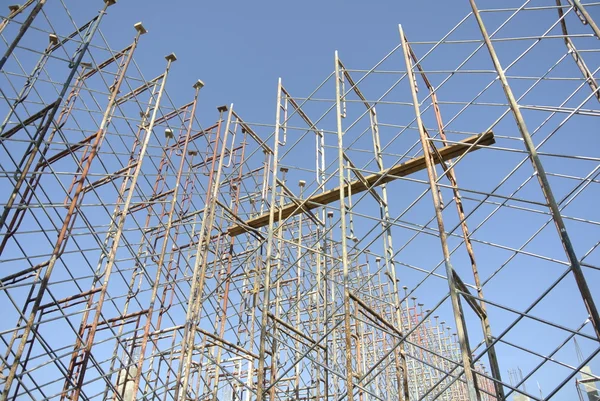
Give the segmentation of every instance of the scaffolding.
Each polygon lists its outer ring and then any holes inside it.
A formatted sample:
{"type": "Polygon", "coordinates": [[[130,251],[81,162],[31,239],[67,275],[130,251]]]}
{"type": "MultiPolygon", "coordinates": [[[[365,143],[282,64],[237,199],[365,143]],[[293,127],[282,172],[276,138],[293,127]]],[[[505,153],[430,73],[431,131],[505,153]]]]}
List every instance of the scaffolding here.
{"type": "Polygon", "coordinates": [[[278,79],[274,122],[252,122],[232,104],[218,107],[209,123],[200,123],[197,105],[204,82],[191,80],[188,99],[173,99],[167,90],[169,74],[178,67],[175,54],[165,56],[163,73],[148,80],[133,57],[147,32],[142,23],[136,23],[123,43],[109,45],[100,28],[118,9],[115,0],[85,2],[89,20],[77,20],[69,11],[72,1],[27,0],[1,16],[0,103],[0,187],[3,198],[0,219],[0,400],[181,400],[430,401],[563,400],[597,396],[595,371],[600,370],[600,319],[597,308],[600,279],[600,170],[599,109],[600,31],[591,15],[600,12],[600,3],[571,0],[508,0],[481,10],[474,0],[457,2],[466,15],[438,41],[417,41],[399,25],[397,45],[372,67],[347,66],[336,51],[331,72],[311,92],[303,93],[278,79]]]}

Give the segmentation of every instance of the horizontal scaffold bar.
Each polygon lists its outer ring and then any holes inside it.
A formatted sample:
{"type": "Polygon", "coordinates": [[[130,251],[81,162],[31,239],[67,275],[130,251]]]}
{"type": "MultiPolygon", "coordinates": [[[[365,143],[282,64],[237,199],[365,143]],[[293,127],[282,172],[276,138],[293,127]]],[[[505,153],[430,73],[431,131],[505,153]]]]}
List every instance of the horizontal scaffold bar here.
{"type": "MultiPolygon", "coordinates": [[[[381,185],[424,169],[426,165],[424,156],[420,156],[403,163],[398,164],[386,170],[366,176],[364,181],[360,180],[354,181],[345,185],[344,192],[345,198],[349,193],[354,194],[366,191],[371,187],[381,185]]],[[[340,188],[338,187],[325,192],[311,196],[300,205],[295,201],[282,206],[281,212],[275,209],[274,222],[315,209],[340,200],[340,188]]],[[[444,162],[464,154],[495,143],[493,131],[488,132],[472,136],[462,141],[440,148],[438,152],[436,163],[440,163],[439,156],[444,162]]],[[[229,236],[236,236],[253,229],[260,228],[269,225],[269,212],[247,221],[243,224],[233,226],[228,229],[229,236]]]]}

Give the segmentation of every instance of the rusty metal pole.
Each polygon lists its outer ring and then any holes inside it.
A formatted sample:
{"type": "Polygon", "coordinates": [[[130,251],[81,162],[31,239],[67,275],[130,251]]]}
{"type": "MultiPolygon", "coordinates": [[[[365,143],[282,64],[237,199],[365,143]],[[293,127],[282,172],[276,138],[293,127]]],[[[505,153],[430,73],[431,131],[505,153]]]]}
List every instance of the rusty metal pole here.
{"type": "MultiPolygon", "coordinates": [[[[46,108],[47,112],[44,116],[42,126],[36,130],[27,151],[23,157],[22,163],[16,176],[16,182],[2,214],[0,218],[0,227],[4,224],[6,219],[23,183],[26,181],[27,175],[50,127],[54,123],[54,118],[69,88],[72,81],[75,76],[92,39],[93,38],[108,7],[113,4],[115,0],[105,0],[105,4],[103,8],[99,13],[92,25],[88,27],[84,40],[75,53],[75,60],[71,62],[70,66],[71,70],[62,87],[57,99],[46,108]]],[[[46,0],[41,0],[32,11],[32,15],[41,11],[37,7],[41,8],[46,0]]],[[[2,66],[6,60],[0,61],[0,70],[2,70],[2,66]]],[[[16,48],[18,37],[13,43],[16,48]]],[[[22,31],[27,23],[27,21],[21,27],[22,31]]],[[[6,52],[13,51],[9,48],[6,52]]],[[[7,53],[6,59],[11,54],[7,53]]]]}
{"type": "Polygon", "coordinates": [[[195,90],[190,120],[188,125],[184,143],[179,167],[174,186],[167,223],[164,229],[164,237],[157,263],[157,270],[150,298],[144,332],[140,346],[140,357],[137,363],[137,373],[132,390],[133,394],[137,394],[139,387],[142,369],[145,357],[145,352],[149,336],[150,328],[152,321],[152,315],[154,311],[154,306],[159,287],[160,280],[163,269],[164,261],[169,241],[169,233],[173,225],[173,213],[176,205],[182,172],[185,164],[187,151],[191,135],[198,98],[200,90],[204,85],[203,81],[198,80],[193,86],[195,90]]]}
{"type": "Polygon", "coordinates": [[[346,215],[347,213],[345,199],[346,196],[345,191],[344,161],[342,114],[342,99],[343,95],[341,85],[342,75],[338,53],[336,50],[335,56],[336,96],[336,112],[338,145],[338,165],[340,201],[341,241],[344,295],[344,317],[345,339],[346,386],[347,396],[349,400],[353,400],[353,394],[354,384],[353,379],[352,356],[351,317],[351,312],[348,263],[347,241],[346,230],[346,215]]]}
{"type": "MultiPolygon", "coordinates": [[[[501,372],[494,345],[494,340],[489,319],[486,310],[485,299],[474,252],[463,206],[462,197],[458,188],[458,183],[456,174],[453,167],[448,167],[447,162],[441,161],[440,162],[452,187],[454,200],[456,207],[463,235],[464,244],[470,259],[475,284],[478,296],[482,301],[479,302],[481,309],[485,315],[479,317],[481,321],[482,329],[484,336],[484,340],[489,349],[488,354],[492,376],[498,381],[494,381],[494,385],[496,394],[500,399],[504,399],[504,389],[501,383],[502,381],[501,372]]],[[[405,36],[404,38],[411,57],[421,73],[420,75],[426,86],[429,90],[439,132],[444,145],[447,146],[447,139],[437,96],[435,89],[429,80],[405,36]]],[[[432,148],[436,153],[435,144],[431,143],[432,148]]]]}
{"type": "Polygon", "coordinates": [[[477,386],[468,339],[468,335],[458,291],[455,281],[454,274],[454,270],[451,264],[449,249],[447,243],[447,236],[445,231],[441,205],[436,178],[435,167],[428,140],[422,121],[420,108],[416,88],[416,83],[410,58],[410,54],[402,26],[399,27],[400,38],[402,45],[407,74],[409,81],[419,134],[427,166],[428,178],[434,206],[447,277],[460,346],[461,354],[468,391],[468,397],[470,401],[479,401],[481,397],[477,386]]]}
{"type": "Polygon", "coordinates": [[[478,25],[503,88],[510,107],[530,158],[538,179],[540,186],[552,215],[557,231],[570,264],[572,272],[587,310],[597,338],[600,339],[600,317],[577,256],[575,252],[550,185],[544,168],[520,110],[519,106],[509,84],[501,64],[474,0],[469,0],[478,25]]]}
{"type": "MultiPolygon", "coordinates": [[[[280,317],[281,289],[281,280],[276,280],[275,287],[275,298],[274,305],[275,311],[274,315],[276,319],[274,320],[271,335],[271,349],[270,354],[271,358],[270,369],[270,382],[273,383],[269,391],[269,397],[271,401],[276,400],[277,388],[275,384],[277,376],[278,350],[279,345],[277,338],[277,321],[280,317]]],[[[276,257],[277,261],[273,270],[275,276],[280,275],[283,257],[282,248],[284,244],[283,235],[285,224],[280,222],[276,229],[277,244],[276,249],[276,257]]],[[[283,188],[281,188],[278,195],[279,199],[278,207],[279,221],[282,222],[281,213],[284,203],[284,193],[283,188]]],[[[289,170],[287,167],[280,167],[281,174],[280,185],[276,188],[283,187],[286,183],[286,175],[289,170]]]]}
{"type": "MultiPolygon", "coordinates": [[[[219,337],[224,339],[226,327],[228,306],[230,301],[229,298],[230,286],[232,281],[230,275],[232,271],[233,261],[233,252],[236,240],[235,237],[230,237],[227,251],[227,267],[224,274],[226,281],[223,297],[222,316],[220,320],[219,337]]],[[[239,209],[239,203],[241,188],[241,182],[243,175],[243,168],[245,160],[246,141],[245,136],[242,142],[239,161],[234,160],[233,170],[238,169],[238,176],[230,181],[231,189],[235,192],[231,201],[230,207],[235,216],[239,209]]],[[[222,347],[219,347],[216,370],[216,379],[213,391],[213,401],[218,401],[218,395],[217,395],[219,380],[219,365],[222,355],[222,347]]],[[[238,124],[236,124],[236,130],[238,124]]]]}
{"type": "MultiPolygon", "coordinates": [[[[82,363],[81,372],[71,400],[74,401],[78,400],[85,373],[85,369],[93,343],[100,317],[113,267],[127,217],[130,212],[130,207],[135,193],[134,189],[137,183],[152,134],[165,86],[172,63],[176,58],[174,54],[166,55],[167,65],[160,87],[149,124],[145,128],[145,133],[137,164],[132,177],[128,193],[122,208],[116,215],[117,224],[116,229],[109,252],[106,256],[106,263],[103,274],[103,280],[98,300],[94,309],[94,315],[85,343],[83,351],[84,357],[82,363]]],[[[68,387],[68,380],[65,384],[65,392],[68,387]]],[[[80,352],[77,349],[73,352],[80,352]]]]}
{"type": "MultiPolygon", "coordinates": [[[[68,239],[67,231],[71,225],[71,219],[74,219],[76,207],[79,203],[85,181],[93,160],[97,153],[102,139],[112,115],[113,108],[118,94],[119,87],[122,82],[126,69],[125,67],[114,88],[102,121],[97,132],[97,136],[87,160],[80,179],[79,184],[73,197],[50,259],[46,262],[41,264],[41,269],[45,265],[47,267],[42,280],[31,311],[21,335],[21,340],[15,353],[14,360],[5,381],[5,386],[0,397],[2,401],[6,400],[7,398],[24,350],[38,313],[39,308],[46,290],[48,286],[53,269],[64,248],[64,244],[68,239]]],[[[77,58],[76,65],[79,65],[89,43],[88,41],[77,58]]],[[[101,19],[101,15],[92,28],[92,35],[97,29],[101,19]]],[[[107,7],[114,3],[106,0],[104,10],[100,13],[103,15],[107,7]]],[[[65,94],[69,84],[65,84],[59,99],[65,94]]],[[[66,82],[70,82],[75,73],[76,67],[75,67],[66,82]]],[[[141,34],[138,30],[137,38],[141,34]]]]}
{"type": "MultiPolygon", "coordinates": [[[[190,377],[190,369],[192,362],[196,331],[201,315],[203,302],[202,297],[206,276],[208,261],[209,244],[211,239],[211,234],[216,208],[216,202],[220,185],[220,180],[226,148],[227,141],[232,115],[233,103],[229,109],[217,170],[214,179],[212,187],[207,195],[204,214],[200,231],[200,238],[197,246],[194,273],[190,298],[188,304],[188,315],[186,318],[186,332],[182,340],[183,344],[181,355],[182,359],[180,367],[179,379],[176,385],[175,394],[175,399],[187,399],[187,389],[190,377]],[[185,372],[181,371],[185,368],[185,372]]],[[[221,113],[225,111],[227,107],[219,108],[221,113]]],[[[214,166],[211,170],[211,180],[214,170],[214,166]]],[[[218,146],[218,139],[216,143],[218,146]]]]}
{"type": "MultiPolygon", "coordinates": [[[[382,221],[382,228],[385,232],[384,245],[385,263],[390,279],[392,283],[396,324],[400,332],[404,332],[403,324],[401,314],[401,308],[398,284],[399,280],[396,275],[396,269],[394,259],[394,254],[393,239],[391,227],[391,220],[389,211],[387,191],[387,184],[381,185],[382,193],[382,202],[380,202],[380,210],[382,221]]],[[[399,400],[409,401],[410,395],[408,384],[408,370],[404,346],[400,346],[395,354],[395,359],[397,363],[400,359],[400,366],[397,365],[396,373],[396,377],[398,388],[398,396],[399,400]]],[[[369,110],[375,157],[379,171],[384,171],[384,166],[376,111],[373,105],[369,110]]]]}
{"type": "Polygon", "coordinates": [[[8,24],[18,15],[22,12],[28,7],[36,0],[27,0],[24,4],[20,5],[9,5],[9,8],[8,6],[10,12],[8,16],[4,17],[2,22],[0,22],[0,34],[1,34],[8,24]]]}
{"type": "MultiPolygon", "coordinates": [[[[115,106],[116,99],[121,85],[124,79],[126,71],[131,61],[140,36],[146,32],[140,22],[134,25],[137,31],[134,43],[129,47],[130,51],[117,76],[111,91],[111,95],[98,130],[90,137],[95,140],[90,142],[91,150],[81,158],[81,174],[75,183],[79,184],[86,180],[89,172],[91,164],[98,152],[102,144],[107,128],[111,121],[115,106]]],[[[67,206],[68,210],[61,232],[67,232],[73,225],[77,217],[76,208],[81,202],[85,193],[81,184],[76,189],[71,199],[71,203],[67,206]]],[[[60,237],[60,235],[55,244],[55,252],[61,255],[69,236],[60,237]]],[[[7,348],[12,348],[12,344],[16,341],[16,331],[7,348]]],[[[36,184],[30,181],[27,189],[34,188],[36,184]]],[[[34,180],[41,177],[41,174],[32,178],[34,180]]],[[[64,115],[61,111],[61,117],[59,117],[59,123],[64,115]]],[[[3,248],[0,245],[0,254],[3,248]]],[[[38,267],[43,267],[44,263],[38,267]]],[[[45,149],[44,155],[48,149],[45,149]]],[[[24,320],[24,316],[20,319],[24,320]]],[[[76,88],[79,85],[75,84],[76,88]]]]}
{"type": "Polygon", "coordinates": [[[262,309],[258,367],[257,372],[257,401],[263,401],[265,393],[265,364],[266,342],[268,319],[268,314],[270,302],[270,293],[271,279],[273,243],[276,200],[277,178],[279,150],[280,143],[279,139],[281,120],[281,112],[282,82],[279,77],[277,89],[277,103],[273,151],[272,178],[271,187],[268,231],[267,235],[266,256],[264,278],[263,286],[264,290],[262,309]]]}
{"type": "Polygon", "coordinates": [[[589,25],[597,39],[600,39],[600,29],[597,25],[594,20],[581,2],[580,0],[571,0],[575,8],[583,19],[585,23],[589,25]]]}
{"type": "MultiPolygon", "coordinates": [[[[47,0],[39,0],[37,4],[36,4],[27,18],[20,27],[20,29],[17,35],[13,41],[9,46],[0,60],[0,71],[2,71],[4,65],[25,34],[45,4],[47,0]]],[[[112,0],[105,8],[113,4],[115,0],[112,0]]],[[[5,25],[3,25],[2,28],[3,30],[5,25]]]]}
{"type": "MultiPolygon", "coordinates": [[[[558,14],[564,38],[563,39],[569,53],[572,57],[591,89],[595,93],[595,97],[600,101],[600,88],[593,74],[586,64],[581,54],[577,49],[574,43],[569,36],[569,35],[565,19],[565,15],[562,9],[562,5],[561,0],[556,0],[558,14]]],[[[590,15],[590,21],[592,21],[590,15]]]]}

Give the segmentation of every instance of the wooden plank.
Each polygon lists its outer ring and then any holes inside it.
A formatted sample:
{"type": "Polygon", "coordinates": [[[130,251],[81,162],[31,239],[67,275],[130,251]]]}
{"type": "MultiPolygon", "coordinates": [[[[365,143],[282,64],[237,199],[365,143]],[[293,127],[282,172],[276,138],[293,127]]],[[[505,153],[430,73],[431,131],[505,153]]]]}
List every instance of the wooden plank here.
{"type": "MultiPolygon", "coordinates": [[[[366,182],[359,180],[347,184],[344,189],[344,196],[348,196],[348,187],[353,195],[367,190],[371,187],[384,184],[425,169],[426,165],[424,156],[420,156],[406,162],[399,164],[379,173],[375,173],[365,177],[366,182]]],[[[301,207],[292,202],[283,206],[280,214],[278,209],[275,210],[275,222],[279,221],[279,215],[283,219],[306,212],[336,201],[340,199],[340,189],[338,187],[325,192],[314,195],[304,201],[301,207]]],[[[481,146],[488,146],[495,143],[493,132],[489,131],[483,134],[475,135],[457,143],[439,149],[439,154],[444,162],[460,156],[467,152],[478,150],[481,146]],[[477,142],[476,146],[469,148],[472,144],[477,142]]],[[[227,233],[231,236],[236,236],[252,229],[256,229],[269,225],[269,212],[247,221],[243,224],[230,227],[227,233]]],[[[441,161],[436,159],[436,164],[441,161]]]]}

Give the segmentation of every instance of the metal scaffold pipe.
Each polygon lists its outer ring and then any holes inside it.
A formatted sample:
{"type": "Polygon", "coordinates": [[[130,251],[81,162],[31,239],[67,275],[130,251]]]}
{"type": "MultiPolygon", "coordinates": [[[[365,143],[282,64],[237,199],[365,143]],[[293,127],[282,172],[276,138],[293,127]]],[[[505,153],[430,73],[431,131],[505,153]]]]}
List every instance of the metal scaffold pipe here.
{"type": "MultiPolygon", "coordinates": [[[[520,109],[519,105],[513,93],[499,59],[495,51],[494,46],[488,34],[480,13],[474,0],[469,0],[476,20],[507,99],[528,153],[542,191],[552,215],[556,229],[570,264],[572,272],[584,303],[589,313],[590,319],[597,337],[600,341],[600,316],[582,269],[579,259],[576,254],[548,179],[547,175],[520,109]]],[[[575,3],[580,5],[579,0],[575,3]]]]}
{"type": "MultiPolygon", "coordinates": [[[[445,17],[436,23],[445,33],[433,40],[420,40],[427,29],[415,22],[429,11],[419,2],[401,7],[404,20],[397,37],[382,37],[367,14],[345,7],[335,9],[342,24],[357,18],[375,39],[365,51],[343,61],[335,51],[332,65],[317,59],[300,86],[278,79],[274,117],[255,90],[249,110],[246,101],[207,110],[204,106],[240,87],[223,87],[204,93],[202,80],[183,91],[178,84],[190,71],[175,72],[175,54],[153,60],[153,45],[138,60],[146,27],[138,22],[129,36],[120,22],[130,14],[106,12],[115,0],[93,2],[24,0],[1,15],[0,122],[0,192],[5,196],[0,214],[0,400],[230,401],[502,401],[514,398],[542,401],[585,398],[584,387],[600,380],[595,372],[600,356],[596,294],[600,223],[595,205],[600,176],[597,142],[599,50],[595,16],[600,3],[569,0],[519,1],[478,9],[474,1],[435,5],[445,17]],[[323,78],[307,87],[322,66],[323,78]],[[157,61],[158,75],[144,76],[157,61]],[[375,63],[363,65],[377,52],[382,56],[375,63]],[[483,21],[489,19],[495,30],[487,32],[483,21]]],[[[200,66],[206,76],[222,70],[234,52],[213,56],[243,30],[261,8],[253,7],[214,44],[207,42],[200,55],[183,45],[181,61],[200,66]]],[[[194,22],[191,6],[178,9],[183,34],[194,22]]],[[[250,74],[258,87],[265,82],[247,62],[239,76],[250,74]]],[[[175,32],[165,24],[152,28],[164,40],[175,32]]],[[[220,21],[212,18],[197,27],[200,34],[220,21]]]]}

